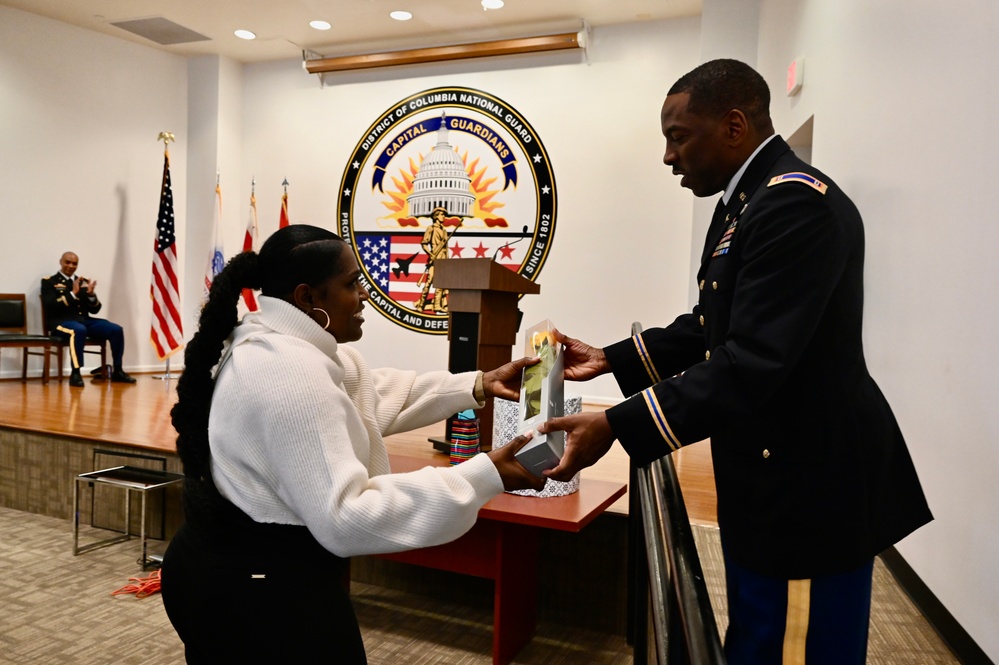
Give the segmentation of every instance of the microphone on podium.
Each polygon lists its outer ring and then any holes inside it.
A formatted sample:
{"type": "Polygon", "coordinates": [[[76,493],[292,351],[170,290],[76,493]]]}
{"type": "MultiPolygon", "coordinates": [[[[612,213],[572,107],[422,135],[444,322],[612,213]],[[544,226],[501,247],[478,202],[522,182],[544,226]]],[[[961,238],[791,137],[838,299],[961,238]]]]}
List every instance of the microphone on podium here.
{"type": "Polygon", "coordinates": [[[522,236],[511,242],[507,242],[496,250],[492,256],[492,260],[495,261],[497,256],[501,250],[509,247],[516,243],[521,241],[527,234],[528,230],[528,226],[524,225],[522,231],[522,236]]]}

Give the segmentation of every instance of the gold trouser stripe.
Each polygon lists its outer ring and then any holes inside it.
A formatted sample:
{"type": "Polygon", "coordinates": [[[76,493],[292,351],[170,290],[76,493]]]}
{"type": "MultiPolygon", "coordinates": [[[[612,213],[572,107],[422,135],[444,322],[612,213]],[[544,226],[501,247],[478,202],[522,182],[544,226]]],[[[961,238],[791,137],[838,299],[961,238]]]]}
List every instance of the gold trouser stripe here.
{"type": "Polygon", "coordinates": [[[787,610],[783,648],[783,665],[805,665],[806,659],[806,641],[808,629],[810,604],[810,586],[811,580],[807,579],[788,581],[787,610]]]}
{"type": "Polygon", "coordinates": [[[81,366],[76,354],[74,341],[75,335],[74,329],[57,326],[56,329],[69,335],[69,346],[71,358],[71,364],[74,369],[79,369],[81,366]]]}

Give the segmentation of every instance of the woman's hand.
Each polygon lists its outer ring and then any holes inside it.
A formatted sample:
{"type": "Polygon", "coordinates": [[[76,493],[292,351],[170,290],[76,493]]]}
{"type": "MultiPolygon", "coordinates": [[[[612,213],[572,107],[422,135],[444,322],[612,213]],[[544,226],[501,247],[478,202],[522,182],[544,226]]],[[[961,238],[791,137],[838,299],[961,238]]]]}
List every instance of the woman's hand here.
{"type": "Polygon", "coordinates": [[[502,479],[505,490],[509,491],[529,489],[541,490],[546,482],[546,478],[536,476],[529,471],[515,459],[515,455],[533,436],[533,432],[529,432],[513,439],[506,445],[500,448],[494,448],[486,453],[493,462],[502,479]]]}
{"type": "Polygon", "coordinates": [[[512,401],[519,401],[523,368],[540,362],[540,357],[526,357],[511,362],[488,372],[483,372],[483,390],[486,398],[497,397],[512,401]]]}

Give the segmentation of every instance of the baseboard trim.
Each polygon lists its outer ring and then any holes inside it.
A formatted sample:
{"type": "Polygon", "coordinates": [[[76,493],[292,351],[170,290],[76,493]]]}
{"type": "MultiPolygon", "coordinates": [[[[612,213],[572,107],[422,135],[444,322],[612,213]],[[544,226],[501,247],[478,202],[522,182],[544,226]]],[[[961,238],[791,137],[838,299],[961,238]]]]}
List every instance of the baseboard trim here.
{"type": "Polygon", "coordinates": [[[909,565],[895,547],[891,547],[879,556],[905,592],[963,665],[995,665],[992,661],[909,565]]]}

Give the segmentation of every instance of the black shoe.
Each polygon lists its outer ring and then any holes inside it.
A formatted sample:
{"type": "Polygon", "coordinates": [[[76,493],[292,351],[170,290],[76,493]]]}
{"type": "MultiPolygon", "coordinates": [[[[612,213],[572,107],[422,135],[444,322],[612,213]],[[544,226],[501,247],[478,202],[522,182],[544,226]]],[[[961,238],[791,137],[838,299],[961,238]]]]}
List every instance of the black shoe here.
{"type": "Polygon", "coordinates": [[[73,369],[70,376],[69,381],[69,385],[72,387],[85,387],[85,384],[83,380],[79,369],[73,369]]]}
{"type": "Polygon", "coordinates": [[[132,384],[136,383],[136,379],[132,377],[122,370],[121,369],[112,371],[110,378],[111,382],[126,383],[132,384]]]}

